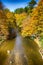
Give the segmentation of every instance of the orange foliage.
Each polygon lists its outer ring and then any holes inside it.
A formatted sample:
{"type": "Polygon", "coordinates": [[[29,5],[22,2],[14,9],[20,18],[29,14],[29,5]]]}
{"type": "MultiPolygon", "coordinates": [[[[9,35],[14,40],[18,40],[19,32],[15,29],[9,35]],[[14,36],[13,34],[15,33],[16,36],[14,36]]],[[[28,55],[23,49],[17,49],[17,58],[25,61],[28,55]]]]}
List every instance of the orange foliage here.
{"type": "Polygon", "coordinates": [[[31,36],[31,35],[39,33],[39,31],[42,31],[43,34],[43,1],[42,0],[37,4],[39,5],[35,8],[34,8],[30,18],[28,16],[28,20],[24,21],[22,25],[22,35],[25,36],[31,36]]]}

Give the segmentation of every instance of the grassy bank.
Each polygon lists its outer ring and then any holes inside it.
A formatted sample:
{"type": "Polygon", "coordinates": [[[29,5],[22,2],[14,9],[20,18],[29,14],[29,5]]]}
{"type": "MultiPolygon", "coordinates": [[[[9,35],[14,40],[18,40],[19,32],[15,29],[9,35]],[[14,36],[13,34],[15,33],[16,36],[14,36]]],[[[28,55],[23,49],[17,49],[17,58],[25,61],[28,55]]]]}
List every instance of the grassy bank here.
{"type": "Polygon", "coordinates": [[[27,56],[28,61],[28,65],[43,65],[43,61],[39,52],[39,48],[37,44],[32,40],[28,38],[26,38],[22,41],[24,41],[23,45],[25,52],[25,53],[27,56]]]}
{"type": "Polygon", "coordinates": [[[0,47],[0,64],[3,65],[8,56],[7,50],[11,50],[10,51],[14,48],[14,40],[8,40],[4,42],[0,47]]]}

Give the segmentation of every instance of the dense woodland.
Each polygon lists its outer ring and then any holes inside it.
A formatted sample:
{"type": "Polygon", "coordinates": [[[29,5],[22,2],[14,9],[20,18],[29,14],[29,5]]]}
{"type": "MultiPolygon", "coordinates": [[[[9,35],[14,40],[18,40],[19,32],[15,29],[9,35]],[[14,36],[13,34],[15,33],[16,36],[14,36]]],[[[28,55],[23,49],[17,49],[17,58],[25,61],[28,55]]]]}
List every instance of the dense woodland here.
{"type": "Polygon", "coordinates": [[[19,8],[17,9],[13,12],[12,12],[8,9],[6,7],[6,10],[1,2],[0,3],[0,32],[1,30],[0,35],[2,31],[2,34],[6,35],[4,36],[9,36],[11,32],[12,35],[12,29],[14,31],[17,24],[20,34],[21,32],[21,35],[25,37],[26,36],[30,36],[31,38],[31,36],[35,37],[39,36],[37,37],[42,37],[43,35],[43,1],[41,0],[40,0],[38,4],[37,3],[35,0],[31,0],[27,5],[25,8],[19,8]],[[36,7],[36,5],[37,5],[37,6],[36,7]]]}
{"type": "MultiPolygon", "coordinates": [[[[25,8],[20,8],[16,9],[14,12],[11,12],[8,8],[4,8],[4,6],[2,2],[0,2],[0,42],[1,40],[5,40],[9,41],[10,40],[11,41],[16,38],[17,34],[16,33],[17,28],[20,34],[23,38],[24,40],[28,42],[24,42],[26,43],[24,44],[23,45],[25,49],[25,51],[29,60],[28,63],[29,61],[29,65],[43,65],[43,60],[42,60],[40,55],[38,51],[39,47],[37,45],[35,41],[34,43],[34,39],[37,39],[38,38],[41,43],[42,44],[39,43],[43,49],[43,0],[39,0],[38,4],[35,0],[31,0],[27,5],[25,8]],[[34,59],[35,57],[37,59],[34,59]],[[36,46],[36,50],[35,48],[36,46]],[[33,57],[34,54],[34,58],[33,57]],[[31,53],[28,53],[29,52],[31,53]]],[[[1,58],[0,61],[2,61],[1,58]]],[[[2,49],[1,46],[0,48],[2,49]]],[[[5,49],[4,51],[6,51],[5,49]]],[[[7,50],[7,47],[6,48],[7,50]]]]}

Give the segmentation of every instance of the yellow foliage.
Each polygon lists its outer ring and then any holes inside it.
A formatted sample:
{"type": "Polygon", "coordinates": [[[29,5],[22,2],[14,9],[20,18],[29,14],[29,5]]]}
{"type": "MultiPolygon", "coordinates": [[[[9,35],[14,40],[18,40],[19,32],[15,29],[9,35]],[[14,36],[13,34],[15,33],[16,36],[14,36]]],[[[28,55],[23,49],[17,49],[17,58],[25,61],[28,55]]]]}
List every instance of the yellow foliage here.
{"type": "Polygon", "coordinates": [[[22,22],[27,16],[27,14],[26,13],[23,13],[19,14],[15,14],[16,20],[17,25],[20,27],[21,27],[22,22]]]}
{"type": "Polygon", "coordinates": [[[6,16],[8,17],[6,18],[12,18],[13,16],[14,15],[10,12],[7,12],[6,16]]]}
{"type": "MultiPolygon", "coordinates": [[[[29,20],[24,21],[22,24],[22,35],[25,36],[30,36],[34,34],[36,34],[40,31],[42,31],[43,33],[43,1],[41,0],[38,4],[38,5],[35,9],[34,7],[32,14],[31,12],[31,17],[27,19],[29,20]]],[[[28,15],[28,17],[29,17],[29,16],[28,15]]]]}
{"type": "Polygon", "coordinates": [[[4,35],[8,35],[8,32],[6,24],[6,18],[5,14],[3,10],[0,10],[0,27],[1,31],[0,32],[2,32],[4,35]]]}

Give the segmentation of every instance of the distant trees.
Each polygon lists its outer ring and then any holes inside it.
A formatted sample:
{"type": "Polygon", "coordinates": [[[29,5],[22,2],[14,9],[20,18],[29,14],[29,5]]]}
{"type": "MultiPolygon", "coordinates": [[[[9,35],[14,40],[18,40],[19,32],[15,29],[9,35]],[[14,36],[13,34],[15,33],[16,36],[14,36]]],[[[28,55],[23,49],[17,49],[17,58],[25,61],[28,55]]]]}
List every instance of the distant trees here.
{"type": "Polygon", "coordinates": [[[31,0],[28,4],[28,9],[29,7],[28,13],[31,13],[32,11],[32,10],[36,4],[37,4],[35,0],[31,0]]]}
{"type": "Polygon", "coordinates": [[[5,8],[4,11],[6,13],[11,11],[7,8],[5,8]]]}
{"type": "Polygon", "coordinates": [[[29,8],[32,9],[33,9],[36,4],[36,1],[35,0],[31,0],[28,4],[29,8]]]}
{"type": "Polygon", "coordinates": [[[32,1],[28,2],[28,5],[24,8],[19,8],[14,11],[17,15],[18,14],[25,12],[28,13],[28,14],[32,12],[32,10],[36,4],[36,1],[34,0],[30,0],[32,1]]]}
{"type": "Polygon", "coordinates": [[[19,8],[14,11],[16,19],[17,24],[21,30],[22,21],[31,13],[32,13],[32,9],[34,9],[35,4],[36,6],[36,1],[34,0],[30,0],[32,1],[28,2],[27,6],[23,8],[19,8]]]}
{"type": "Polygon", "coordinates": [[[15,13],[19,14],[25,11],[24,10],[23,8],[19,8],[15,10],[15,13]]]}
{"type": "Polygon", "coordinates": [[[24,9],[25,12],[27,13],[29,9],[29,7],[27,5],[24,9]]]}

